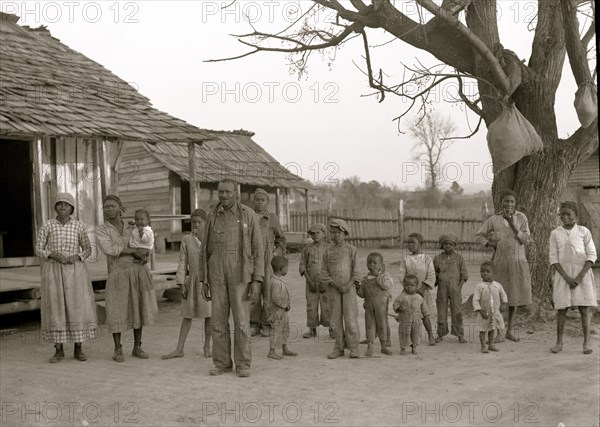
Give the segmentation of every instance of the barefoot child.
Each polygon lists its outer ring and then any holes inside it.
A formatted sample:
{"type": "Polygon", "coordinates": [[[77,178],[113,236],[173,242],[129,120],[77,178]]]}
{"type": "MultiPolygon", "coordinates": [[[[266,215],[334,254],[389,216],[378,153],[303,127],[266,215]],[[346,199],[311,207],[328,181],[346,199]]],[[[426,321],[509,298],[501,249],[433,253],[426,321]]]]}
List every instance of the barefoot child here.
{"type": "Polygon", "coordinates": [[[376,252],[371,252],[367,258],[367,265],[369,272],[361,281],[357,291],[358,296],[365,299],[365,324],[368,347],[365,356],[371,357],[373,350],[373,342],[376,332],[381,344],[381,353],[391,356],[392,352],[386,345],[388,333],[386,329],[387,323],[388,296],[393,280],[390,274],[385,271],[385,267],[382,255],[376,252]]]}
{"type": "Polygon", "coordinates": [[[592,349],[589,344],[590,332],[590,321],[588,307],[597,307],[597,298],[594,277],[591,267],[596,259],[596,249],[590,232],[587,228],[577,224],[578,216],[577,205],[573,202],[563,202],[560,208],[560,218],[563,224],[551,232],[550,239],[549,261],[556,271],[553,280],[553,297],[554,307],[558,310],[557,319],[557,339],[556,346],[550,349],[554,354],[562,351],[563,341],[563,332],[568,308],[577,306],[580,314],[584,338],[583,347],[583,354],[592,354],[592,349]]]}
{"type": "Polygon", "coordinates": [[[478,313],[477,319],[482,353],[488,353],[488,351],[499,351],[494,342],[496,329],[504,329],[505,326],[502,314],[508,308],[508,298],[502,286],[498,282],[494,281],[494,267],[492,261],[487,261],[481,264],[480,271],[481,277],[483,281],[478,283],[475,288],[473,296],[473,310],[478,313]],[[486,337],[489,343],[489,348],[486,342],[486,337]]]}
{"type": "Polygon", "coordinates": [[[148,211],[144,209],[139,209],[135,211],[134,216],[135,222],[131,224],[132,228],[131,235],[129,242],[129,247],[135,249],[145,249],[151,252],[154,247],[154,233],[150,225],[150,215],[148,211]]]}
{"type": "MultiPolygon", "coordinates": [[[[304,277],[306,282],[307,322],[307,327],[310,329],[301,336],[305,338],[317,337],[317,328],[320,324],[328,328],[330,325],[330,310],[329,303],[327,299],[327,286],[321,282],[321,271],[323,254],[325,249],[330,245],[324,241],[326,232],[326,228],[325,224],[313,223],[307,233],[312,237],[313,243],[305,246],[302,250],[299,266],[300,275],[304,277]]],[[[330,337],[334,338],[331,328],[329,328],[330,337]]]]}
{"type": "Polygon", "coordinates": [[[283,278],[287,274],[288,268],[288,260],[283,256],[274,256],[271,261],[271,266],[273,270],[273,275],[271,279],[270,290],[268,294],[270,298],[268,306],[268,315],[267,319],[272,329],[270,336],[270,350],[267,357],[278,360],[282,359],[282,355],[277,353],[277,348],[281,347],[283,356],[297,356],[297,353],[290,350],[287,345],[287,341],[289,336],[289,320],[288,313],[291,307],[289,294],[283,278]]]}
{"type": "Polygon", "coordinates": [[[460,343],[466,343],[467,341],[464,337],[464,329],[461,309],[462,301],[462,288],[468,277],[466,266],[462,256],[455,251],[458,239],[452,234],[445,234],[440,237],[440,244],[443,250],[440,254],[436,255],[433,260],[436,278],[437,296],[436,295],[437,318],[437,334],[436,343],[441,342],[446,334],[448,334],[448,308],[450,308],[452,322],[451,325],[451,334],[457,337],[460,343]]]}
{"type": "MultiPolygon", "coordinates": [[[[422,235],[418,233],[413,233],[408,236],[406,243],[410,254],[404,257],[400,265],[400,282],[404,284],[404,279],[407,274],[413,274],[418,277],[420,284],[417,291],[423,298],[429,314],[433,314],[433,303],[430,291],[434,286],[436,281],[433,261],[430,256],[421,252],[421,248],[423,241],[422,235]]],[[[428,334],[429,345],[434,346],[436,342],[433,336],[431,324],[429,316],[423,318],[423,323],[428,334]]]]}
{"type": "Polygon", "coordinates": [[[413,274],[408,274],[404,276],[403,287],[403,291],[396,299],[393,304],[393,309],[397,314],[396,319],[399,323],[400,355],[406,355],[405,347],[410,343],[412,354],[417,354],[417,347],[420,341],[421,321],[429,318],[429,312],[422,296],[417,292],[420,282],[418,277],[413,274]]]}
{"type": "Polygon", "coordinates": [[[356,268],[357,248],[344,241],[349,232],[349,228],[345,221],[340,219],[333,219],[330,223],[329,233],[331,237],[332,245],[325,250],[322,263],[321,278],[323,284],[328,287],[328,299],[330,304],[331,314],[330,324],[335,336],[335,344],[332,352],[326,356],[330,359],[335,359],[344,356],[344,350],[346,346],[350,351],[349,358],[358,358],[359,329],[358,320],[358,311],[356,293],[356,288],[361,282],[356,268]]]}
{"type": "Polygon", "coordinates": [[[191,327],[193,318],[204,318],[204,358],[212,358],[210,341],[211,337],[210,323],[211,311],[211,303],[203,298],[203,293],[202,252],[202,240],[207,217],[206,211],[197,208],[191,215],[192,233],[184,236],[181,243],[179,258],[179,263],[176,276],[176,282],[180,287],[182,296],[181,307],[182,322],[177,347],[173,352],[162,356],[164,360],[184,356],[184,345],[191,327]]]}

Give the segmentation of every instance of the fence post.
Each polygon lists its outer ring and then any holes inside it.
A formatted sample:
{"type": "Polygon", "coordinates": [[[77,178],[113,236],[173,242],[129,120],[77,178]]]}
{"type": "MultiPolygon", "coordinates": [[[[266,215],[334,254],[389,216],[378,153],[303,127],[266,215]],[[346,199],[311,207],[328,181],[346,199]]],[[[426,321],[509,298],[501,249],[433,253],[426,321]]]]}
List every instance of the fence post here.
{"type": "Polygon", "coordinates": [[[404,203],[403,199],[399,199],[398,220],[398,228],[400,247],[403,247],[404,233],[404,203]]]}

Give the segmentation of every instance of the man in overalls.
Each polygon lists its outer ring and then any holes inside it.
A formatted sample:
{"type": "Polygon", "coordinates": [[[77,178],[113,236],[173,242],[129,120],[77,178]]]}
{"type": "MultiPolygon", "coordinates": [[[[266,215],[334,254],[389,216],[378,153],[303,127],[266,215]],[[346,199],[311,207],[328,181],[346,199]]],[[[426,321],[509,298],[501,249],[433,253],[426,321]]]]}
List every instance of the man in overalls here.
{"type": "Polygon", "coordinates": [[[234,359],[238,377],[250,377],[251,358],[250,331],[250,311],[251,303],[260,297],[261,284],[264,277],[264,251],[260,229],[255,213],[249,208],[241,204],[238,199],[237,183],[229,179],[224,179],[218,185],[219,203],[209,215],[207,222],[203,257],[206,275],[203,292],[206,299],[212,298],[212,308],[211,327],[213,335],[213,362],[216,367],[210,370],[210,375],[220,375],[233,370],[231,355],[231,341],[229,325],[230,308],[234,318],[234,359]]]}

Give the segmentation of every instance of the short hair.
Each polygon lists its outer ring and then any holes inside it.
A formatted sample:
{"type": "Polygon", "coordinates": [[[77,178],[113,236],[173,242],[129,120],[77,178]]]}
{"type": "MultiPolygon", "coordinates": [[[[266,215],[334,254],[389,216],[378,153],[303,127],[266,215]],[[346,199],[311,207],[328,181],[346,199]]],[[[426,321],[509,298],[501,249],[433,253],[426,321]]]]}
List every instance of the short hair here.
{"type": "Polygon", "coordinates": [[[279,256],[274,256],[271,261],[271,266],[274,272],[275,271],[281,271],[284,267],[288,266],[288,260],[285,256],[277,255],[279,256]]]}
{"type": "Polygon", "coordinates": [[[494,270],[494,265],[492,261],[485,261],[481,264],[480,269],[480,270],[484,267],[489,267],[493,272],[494,270]]]}
{"type": "Polygon", "coordinates": [[[404,277],[403,282],[403,284],[407,282],[407,280],[411,280],[413,279],[417,281],[417,285],[419,281],[419,278],[414,274],[408,274],[404,277]]]}
{"type": "Polygon", "coordinates": [[[190,221],[192,217],[199,217],[204,221],[208,220],[207,219],[207,213],[202,209],[196,209],[191,213],[190,217],[190,221]]]}
{"type": "Polygon", "coordinates": [[[576,203],[571,201],[566,201],[562,203],[561,202],[560,209],[568,209],[572,210],[575,214],[577,217],[578,215],[578,208],[576,203]]]}
{"type": "Polygon", "coordinates": [[[142,208],[139,209],[136,209],[134,213],[134,216],[138,214],[138,213],[142,213],[146,215],[150,223],[151,217],[149,213],[146,209],[142,208]]]}
{"type": "Polygon", "coordinates": [[[222,178],[218,183],[218,184],[225,183],[229,183],[233,185],[235,191],[237,191],[238,187],[238,182],[231,178],[222,178]]]}
{"type": "Polygon", "coordinates": [[[378,258],[382,263],[383,261],[383,257],[380,253],[376,252],[372,252],[368,254],[367,259],[368,260],[370,258],[378,258]]]}
{"type": "Polygon", "coordinates": [[[422,235],[419,233],[410,233],[412,234],[408,235],[407,239],[411,238],[415,238],[419,243],[420,244],[422,244],[424,240],[422,235]]]}
{"type": "Polygon", "coordinates": [[[498,197],[499,202],[503,202],[501,201],[507,196],[511,196],[515,198],[515,201],[517,197],[515,192],[509,189],[504,189],[499,192],[498,197]]]}

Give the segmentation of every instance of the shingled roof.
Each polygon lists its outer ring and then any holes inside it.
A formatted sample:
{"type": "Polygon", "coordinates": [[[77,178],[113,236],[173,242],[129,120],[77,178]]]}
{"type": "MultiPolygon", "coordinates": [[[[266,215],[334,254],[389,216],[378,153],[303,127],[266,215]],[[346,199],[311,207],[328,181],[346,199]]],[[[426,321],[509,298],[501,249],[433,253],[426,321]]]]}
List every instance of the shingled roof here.
{"type": "Polygon", "coordinates": [[[18,25],[18,16],[0,12],[0,136],[30,136],[34,134],[44,135],[141,141],[153,143],[163,141],[202,141],[210,138],[206,132],[186,122],[153,108],[150,101],[129,84],[98,63],[71,49],[52,36],[44,26],[36,29],[18,25]]]}
{"type": "MultiPolygon", "coordinates": [[[[196,179],[202,182],[218,182],[225,177],[232,178],[242,184],[271,187],[288,188],[312,188],[309,182],[294,174],[280,164],[267,152],[252,139],[254,133],[242,130],[236,131],[220,131],[206,130],[212,138],[196,148],[196,179]]],[[[188,148],[186,144],[178,143],[173,144],[157,143],[153,145],[147,143],[143,145],[149,153],[165,166],[186,180],[189,180],[188,148]]]]}

